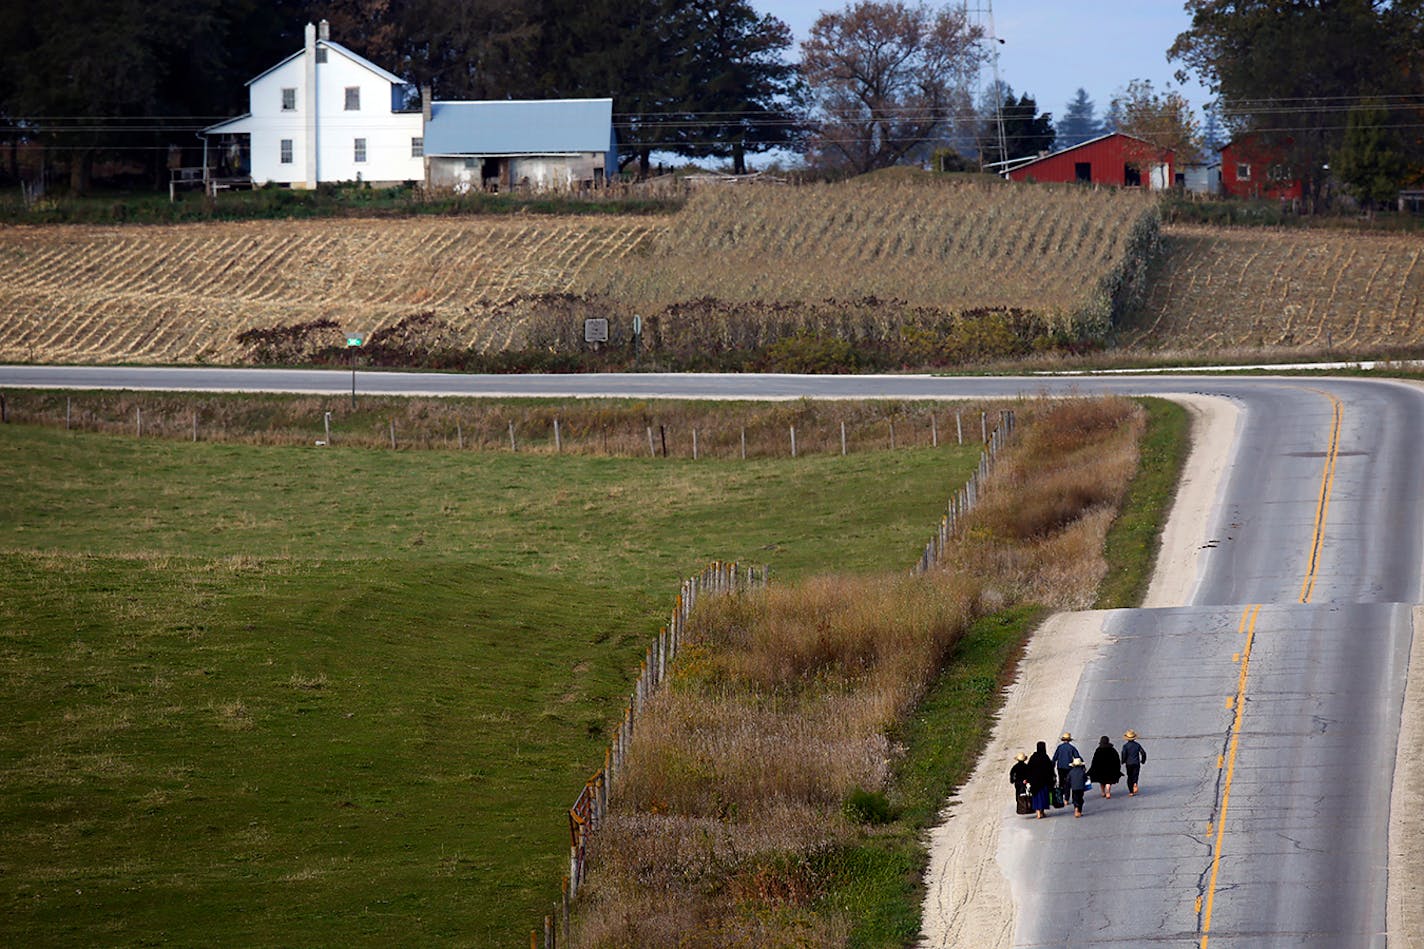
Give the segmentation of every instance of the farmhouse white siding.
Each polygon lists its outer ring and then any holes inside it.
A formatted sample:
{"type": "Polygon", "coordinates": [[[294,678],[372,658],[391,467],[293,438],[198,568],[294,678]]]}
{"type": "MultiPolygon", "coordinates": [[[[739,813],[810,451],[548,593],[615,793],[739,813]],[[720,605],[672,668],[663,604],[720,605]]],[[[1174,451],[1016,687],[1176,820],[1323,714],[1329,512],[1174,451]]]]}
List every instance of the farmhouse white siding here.
{"type": "Polygon", "coordinates": [[[308,23],[305,48],[248,82],[250,114],[207,128],[207,135],[247,134],[250,140],[250,174],[255,184],[274,182],[309,188],[323,182],[368,181],[376,184],[424,180],[424,162],[421,156],[422,116],[415,102],[413,111],[395,111],[393,102],[405,88],[404,81],[323,36],[308,23]]]}

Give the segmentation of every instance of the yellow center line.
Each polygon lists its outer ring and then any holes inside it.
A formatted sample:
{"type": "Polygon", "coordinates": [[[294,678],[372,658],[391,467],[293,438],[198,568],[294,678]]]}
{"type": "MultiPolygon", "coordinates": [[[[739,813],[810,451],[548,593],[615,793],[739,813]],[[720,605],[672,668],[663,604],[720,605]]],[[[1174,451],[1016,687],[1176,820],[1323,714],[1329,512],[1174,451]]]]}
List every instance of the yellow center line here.
{"type": "MultiPolygon", "coordinates": [[[[1205,898],[1197,896],[1196,909],[1202,916],[1200,949],[1207,949],[1217,881],[1224,840],[1226,811],[1228,807],[1244,712],[1249,662],[1261,605],[1257,604],[1244,608],[1237,631],[1247,635],[1243,651],[1232,658],[1241,665],[1235,697],[1227,699],[1227,708],[1235,709],[1225,767],[1220,807],[1216,815],[1213,855],[1205,898]]],[[[1306,605],[1311,599],[1319,565],[1338,455],[1344,403],[1330,392],[1322,392],[1332,403],[1332,422],[1328,449],[1325,456],[1306,570],[1300,591],[1299,602],[1306,605]]],[[[1223,758],[1218,756],[1218,770],[1222,767],[1223,758]]],[[[1208,824],[1208,837],[1213,832],[1208,824]]]]}
{"type": "Polygon", "coordinates": [[[1220,807],[1215,821],[1216,833],[1208,886],[1206,890],[1204,906],[1199,906],[1202,916],[1202,935],[1200,943],[1201,949],[1207,949],[1225,828],[1225,821],[1233,779],[1242,721],[1244,716],[1244,700],[1251,651],[1261,604],[1245,607],[1239,623],[1238,632],[1244,632],[1247,637],[1242,653],[1237,693],[1235,699],[1235,712],[1226,762],[1226,767],[1220,807]]]}
{"type": "Polygon", "coordinates": [[[1313,592],[1324,534],[1339,447],[1339,441],[1342,419],[1342,403],[1335,395],[1325,393],[1332,403],[1332,428],[1322,476],[1314,522],[1313,533],[1306,574],[1303,580],[1299,599],[1299,603],[1309,603],[1313,592]]]}

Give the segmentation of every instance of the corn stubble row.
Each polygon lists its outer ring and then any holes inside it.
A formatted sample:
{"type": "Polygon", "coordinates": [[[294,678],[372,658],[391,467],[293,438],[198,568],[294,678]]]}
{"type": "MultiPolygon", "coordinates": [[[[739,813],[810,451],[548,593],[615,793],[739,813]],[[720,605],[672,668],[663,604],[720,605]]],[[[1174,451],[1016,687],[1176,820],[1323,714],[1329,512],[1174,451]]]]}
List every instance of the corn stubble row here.
{"type": "Polygon", "coordinates": [[[1156,217],[1147,198],[1136,194],[988,185],[921,179],[784,188],[708,189],[672,218],[603,216],[252,222],[171,226],[13,228],[0,232],[0,358],[75,361],[243,362],[253,357],[236,339],[247,330],[331,321],[344,330],[370,334],[424,313],[473,352],[582,347],[582,320],[591,315],[610,315],[626,335],[633,315],[641,315],[670,340],[726,347],[764,345],[797,332],[873,340],[897,337],[905,328],[991,308],[1028,314],[1036,324],[1070,336],[1100,337],[1133,291],[1156,238],[1156,217]]]}

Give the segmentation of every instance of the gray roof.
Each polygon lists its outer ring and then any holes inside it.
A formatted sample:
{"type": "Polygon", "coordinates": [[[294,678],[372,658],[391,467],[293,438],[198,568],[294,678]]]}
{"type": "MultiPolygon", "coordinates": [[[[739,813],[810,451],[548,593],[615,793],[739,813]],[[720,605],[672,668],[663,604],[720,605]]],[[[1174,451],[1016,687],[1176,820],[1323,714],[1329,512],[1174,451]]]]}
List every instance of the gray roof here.
{"type": "MultiPolygon", "coordinates": [[[[340,44],[329,40],[318,40],[317,45],[334,51],[355,63],[367,69],[386,81],[396,84],[406,84],[406,80],[388,71],[340,44]]],[[[281,60],[277,63],[247,81],[247,85],[251,85],[287,63],[304,55],[305,47],[281,60]]]]}
{"type": "Polygon", "coordinates": [[[431,117],[424,130],[424,153],[428,156],[544,155],[610,151],[613,147],[612,98],[558,100],[433,102],[431,117]]]}

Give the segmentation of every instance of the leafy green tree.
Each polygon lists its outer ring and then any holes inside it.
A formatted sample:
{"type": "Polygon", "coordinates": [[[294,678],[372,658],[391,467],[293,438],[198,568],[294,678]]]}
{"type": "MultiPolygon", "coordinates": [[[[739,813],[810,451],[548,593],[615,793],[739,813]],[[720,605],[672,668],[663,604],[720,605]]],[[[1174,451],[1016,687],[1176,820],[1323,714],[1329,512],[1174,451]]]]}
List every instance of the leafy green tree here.
{"type": "Polygon", "coordinates": [[[815,126],[808,140],[807,155],[815,163],[863,172],[899,164],[944,134],[981,55],[977,45],[981,32],[968,24],[962,6],[909,5],[901,0],[857,0],[842,10],[823,12],[802,44],[802,73],[807,84],[815,126]]]}
{"type": "Polygon", "coordinates": [[[1358,199],[1363,207],[1372,214],[1377,205],[1386,205],[1395,199],[1409,174],[1410,166],[1401,136],[1389,111],[1377,99],[1350,109],[1341,147],[1335,152],[1332,162],[1332,170],[1348,192],[1358,199]]]}
{"type": "Polygon", "coordinates": [[[1056,143],[1059,148],[1067,148],[1095,138],[1103,134],[1103,126],[1096,116],[1095,105],[1084,88],[1080,87],[1076,92],[1074,99],[1067,104],[1063,117],[1056,124],[1056,143]]]}
{"type": "Polygon", "coordinates": [[[1424,0],[1188,0],[1185,7],[1192,17],[1192,27],[1178,36],[1167,55],[1183,65],[1177,77],[1194,74],[1219,95],[1225,117],[1234,132],[1257,132],[1265,146],[1285,157],[1290,173],[1301,180],[1313,205],[1323,198],[1329,156],[1340,147],[1344,133],[1339,114],[1340,102],[1377,95],[1419,94],[1424,88],[1419,61],[1424,0]]]}
{"type": "Polygon", "coordinates": [[[300,18],[295,4],[249,0],[183,0],[157,5],[136,0],[0,0],[0,110],[25,137],[39,142],[68,169],[71,189],[80,193],[88,190],[95,159],[108,153],[142,157],[155,180],[161,175],[169,144],[192,145],[194,131],[246,104],[243,81],[290,51],[280,23],[300,18]]]}

